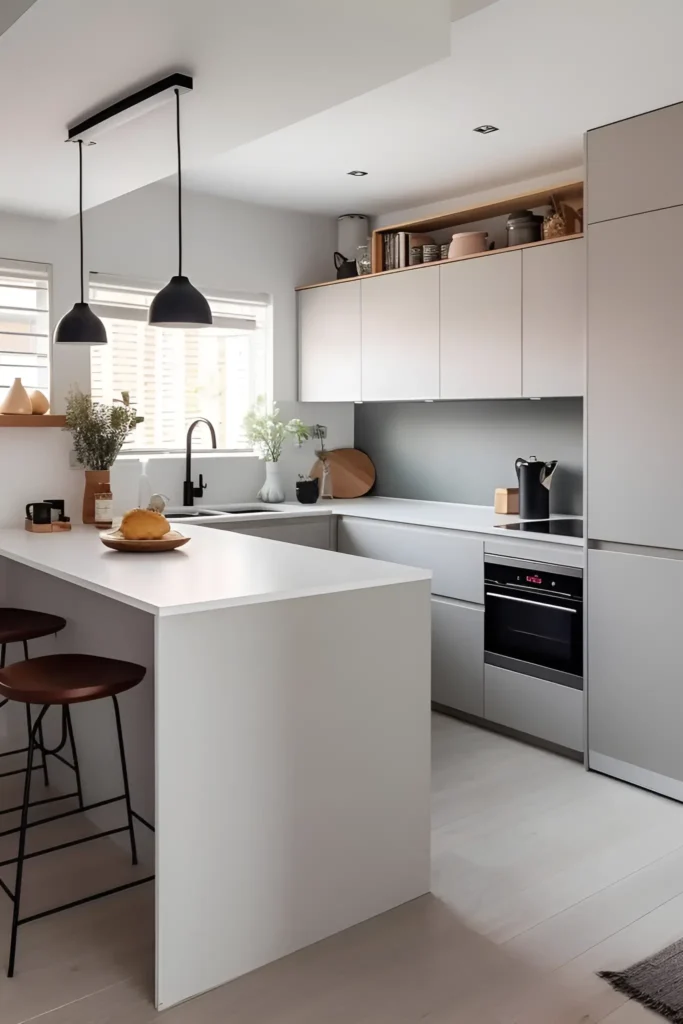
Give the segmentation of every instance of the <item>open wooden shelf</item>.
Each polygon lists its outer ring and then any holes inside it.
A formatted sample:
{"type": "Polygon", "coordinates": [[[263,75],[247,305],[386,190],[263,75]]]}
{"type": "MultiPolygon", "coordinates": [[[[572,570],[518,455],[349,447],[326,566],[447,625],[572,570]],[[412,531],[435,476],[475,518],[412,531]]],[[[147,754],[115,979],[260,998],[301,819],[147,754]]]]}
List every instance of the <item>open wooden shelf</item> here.
{"type": "Polygon", "coordinates": [[[505,253],[559,243],[583,237],[583,232],[530,243],[474,253],[452,259],[437,260],[426,263],[368,274],[307,285],[299,286],[294,290],[298,291],[333,285],[339,285],[355,281],[411,271],[417,271],[440,265],[480,258],[491,257],[505,253]]]}
{"type": "Polygon", "coordinates": [[[66,417],[63,415],[32,415],[0,414],[0,427],[45,427],[62,428],[66,426],[66,417]]]}

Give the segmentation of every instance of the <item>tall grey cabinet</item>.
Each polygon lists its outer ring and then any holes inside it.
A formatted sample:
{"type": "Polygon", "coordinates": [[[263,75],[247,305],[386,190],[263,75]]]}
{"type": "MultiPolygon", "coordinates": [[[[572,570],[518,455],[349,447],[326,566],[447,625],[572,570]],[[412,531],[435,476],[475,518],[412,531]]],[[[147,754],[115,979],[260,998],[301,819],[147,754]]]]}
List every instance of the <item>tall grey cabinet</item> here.
{"type": "Polygon", "coordinates": [[[683,612],[683,478],[680,455],[683,431],[683,190],[683,105],[677,105],[587,133],[588,259],[587,382],[587,522],[588,753],[589,767],[683,800],[683,667],[679,637],[683,612]]]}

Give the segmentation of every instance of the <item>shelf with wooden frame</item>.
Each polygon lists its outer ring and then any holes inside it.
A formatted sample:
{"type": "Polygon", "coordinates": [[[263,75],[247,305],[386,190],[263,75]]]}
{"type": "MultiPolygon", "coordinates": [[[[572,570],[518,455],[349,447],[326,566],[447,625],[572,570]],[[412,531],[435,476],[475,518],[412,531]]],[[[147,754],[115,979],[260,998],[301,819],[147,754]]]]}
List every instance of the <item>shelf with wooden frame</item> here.
{"type": "Polygon", "coordinates": [[[470,254],[450,259],[438,260],[369,274],[306,285],[298,286],[295,290],[300,291],[329,286],[361,281],[376,277],[422,270],[437,266],[466,260],[490,257],[518,250],[522,250],[559,243],[584,237],[582,231],[571,234],[520,245],[507,247],[470,254]]]}
{"type": "Polygon", "coordinates": [[[63,415],[53,415],[49,414],[39,415],[0,414],[0,428],[5,427],[25,427],[30,428],[41,427],[64,428],[66,425],[66,417],[63,415]]]}

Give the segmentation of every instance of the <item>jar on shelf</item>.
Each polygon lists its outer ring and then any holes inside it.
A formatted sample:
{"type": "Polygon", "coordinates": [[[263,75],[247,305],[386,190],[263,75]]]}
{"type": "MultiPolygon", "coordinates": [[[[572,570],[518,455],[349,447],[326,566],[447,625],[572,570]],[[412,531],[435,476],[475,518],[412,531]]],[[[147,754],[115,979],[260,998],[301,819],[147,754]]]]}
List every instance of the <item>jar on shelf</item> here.
{"type": "Polygon", "coordinates": [[[100,492],[95,494],[95,520],[94,525],[99,529],[111,528],[113,521],[113,496],[110,490],[109,492],[100,492]]]}

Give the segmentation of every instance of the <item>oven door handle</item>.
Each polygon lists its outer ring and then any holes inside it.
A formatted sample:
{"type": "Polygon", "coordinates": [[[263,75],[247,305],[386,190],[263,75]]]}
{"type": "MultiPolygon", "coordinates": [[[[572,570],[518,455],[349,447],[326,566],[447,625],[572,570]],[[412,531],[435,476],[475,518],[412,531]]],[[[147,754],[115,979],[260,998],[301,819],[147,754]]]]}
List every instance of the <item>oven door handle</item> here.
{"type": "Polygon", "coordinates": [[[554,610],[573,614],[577,614],[577,609],[523,598],[510,595],[506,595],[490,592],[486,592],[484,596],[488,597],[511,601],[554,610]]]}

